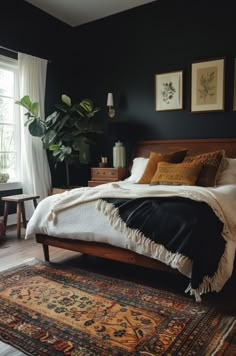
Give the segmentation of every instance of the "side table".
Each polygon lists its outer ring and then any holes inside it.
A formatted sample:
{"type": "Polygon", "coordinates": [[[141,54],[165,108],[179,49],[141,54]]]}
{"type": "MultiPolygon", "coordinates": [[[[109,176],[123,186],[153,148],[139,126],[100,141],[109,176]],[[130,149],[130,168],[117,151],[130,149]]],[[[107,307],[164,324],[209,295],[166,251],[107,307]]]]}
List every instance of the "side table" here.
{"type": "Polygon", "coordinates": [[[124,166],[124,168],[116,168],[108,167],[104,168],[98,167],[95,167],[91,168],[91,180],[87,182],[89,187],[94,187],[105,183],[118,181],[124,179],[127,175],[127,170],[124,166]]]}
{"type": "Polygon", "coordinates": [[[3,221],[5,226],[7,225],[8,213],[8,204],[9,202],[13,202],[17,204],[17,238],[20,239],[21,237],[21,217],[22,215],[23,225],[25,229],[26,227],[26,222],[25,209],[24,202],[29,200],[33,200],[34,207],[36,208],[37,204],[37,199],[41,197],[36,195],[22,194],[18,194],[20,195],[16,195],[1,197],[1,200],[5,201],[4,206],[4,217],[3,221]]]}

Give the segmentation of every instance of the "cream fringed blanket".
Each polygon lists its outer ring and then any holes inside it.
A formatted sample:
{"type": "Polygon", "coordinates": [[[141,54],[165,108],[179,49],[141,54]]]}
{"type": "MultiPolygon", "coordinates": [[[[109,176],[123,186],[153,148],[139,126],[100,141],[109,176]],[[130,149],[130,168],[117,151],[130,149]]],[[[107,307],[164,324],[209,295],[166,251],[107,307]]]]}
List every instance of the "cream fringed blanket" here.
{"type": "MultiPolygon", "coordinates": [[[[121,183],[114,183],[90,189],[77,189],[58,196],[58,198],[49,209],[48,219],[52,225],[57,225],[57,217],[74,207],[84,205],[89,202],[95,202],[98,210],[104,214],[108,219],[113,227],[121,232],[131,241],[139,245],[144,254],[160,260],[178,269],[182,272],[180,265],[184,263],[190,263],[187,257],[172,253],[160,245],[148,239],[139,231],[131,231],[124,223],[122,224],[112,205],[100,200],[103,198],[129,198],[152,197],[158,196],[164,197],[175,196],[189,198],[198,201],[206,202],[214,211],[219,218],[224,224],[224,228],[222,234],[227,243],[224,254],[222,257],[217,271],[213,277],[205,277],[203,282],[197,290],[192,290],[190,285],[189,289],[191,293],[199,300],[200,294],[210,291],[219,291],[232,274],[236,240],[236,220],[234,216],[236,209],[236,186],[224,186],[217,188],[187,187],[188,186],[143,186],[135,184],[121,183]]],[[[214,245],[211,250],[214,252],[214,245]]]]}

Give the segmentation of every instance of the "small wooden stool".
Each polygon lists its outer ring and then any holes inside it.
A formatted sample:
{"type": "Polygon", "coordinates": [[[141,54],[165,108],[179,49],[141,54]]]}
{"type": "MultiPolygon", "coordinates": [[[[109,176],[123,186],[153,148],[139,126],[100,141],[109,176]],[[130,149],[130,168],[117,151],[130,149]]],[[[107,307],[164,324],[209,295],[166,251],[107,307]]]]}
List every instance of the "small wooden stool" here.
{"type": "Polygon", "coordinates": [[[25,194],[18,194],[20,195],[16,195],[1,197],[1,200],[5,201],[4,208],[4,217],[3,221],[6,227],[7,223],[8,215],[8,202],[15,202],[17,205],[17,238],[20,239],[21,237],[21,216],[22,214],[23,225],[25,229],[26,227],[26,222],[25,209],[24,202],[29,200],[33,200],[34,207],[36,208],[37,204],[37,200],[40,196],[25,194]]]}

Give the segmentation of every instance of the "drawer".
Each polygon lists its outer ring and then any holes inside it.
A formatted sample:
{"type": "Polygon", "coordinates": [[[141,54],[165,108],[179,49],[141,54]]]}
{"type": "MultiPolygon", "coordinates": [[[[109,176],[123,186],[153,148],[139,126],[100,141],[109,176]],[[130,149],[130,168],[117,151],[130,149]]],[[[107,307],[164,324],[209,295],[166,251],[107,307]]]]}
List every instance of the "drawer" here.
{"type": "Polygon", "coordinates": [[[99,185],[101,185],[109,182],[107,181],[100,181],[96,180],[98,181],[94,181],[90,180],[92,181],[88,181],[88,187],[95,187],[99,185]]]}
{"type": "Polygon", "coordinates": [[[122,168],[91,168],[91,179],[94,180],[116,181],[121,179],[124,175],[124,173],[122,176],[122,172],[125,170],[122,168]]]}

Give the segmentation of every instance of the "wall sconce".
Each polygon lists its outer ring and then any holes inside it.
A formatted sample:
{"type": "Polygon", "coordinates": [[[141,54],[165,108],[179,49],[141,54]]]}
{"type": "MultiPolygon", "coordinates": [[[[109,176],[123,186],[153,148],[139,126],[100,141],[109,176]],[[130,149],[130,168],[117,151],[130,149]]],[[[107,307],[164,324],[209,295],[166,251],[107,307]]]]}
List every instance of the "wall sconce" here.
{"type": "Polygon", "coordinates": [[[108,111],[108,115],[110,118],[114,118],[115,116],[115,112],[113,99],[113,95],[112,93],[108,93],[107,100],[108,111]]]}

